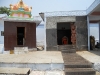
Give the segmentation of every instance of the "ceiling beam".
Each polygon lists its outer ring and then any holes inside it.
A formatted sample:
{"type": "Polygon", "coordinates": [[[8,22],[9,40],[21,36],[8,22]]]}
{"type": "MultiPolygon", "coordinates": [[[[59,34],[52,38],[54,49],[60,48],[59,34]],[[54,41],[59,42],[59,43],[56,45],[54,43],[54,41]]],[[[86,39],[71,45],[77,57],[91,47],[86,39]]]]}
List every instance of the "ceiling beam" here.
{"type": "Polygon", "coordinates": [[[96,12],[91,13],[91,15],[100,15],[100,11],[96,12]]]}

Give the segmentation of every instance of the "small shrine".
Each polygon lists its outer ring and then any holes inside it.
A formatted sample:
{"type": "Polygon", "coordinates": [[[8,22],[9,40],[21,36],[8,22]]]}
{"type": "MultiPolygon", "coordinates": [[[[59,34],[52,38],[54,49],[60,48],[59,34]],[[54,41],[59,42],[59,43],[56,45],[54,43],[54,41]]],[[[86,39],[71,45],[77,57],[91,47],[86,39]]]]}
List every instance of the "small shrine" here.
{"type": "Polygon", "coordinates": [[[11,3],[10,6],[10,11],[11,9],[9,17],[5,18],[4,19],[4,47],[6,51],[9,50],[14,50],[20,47],[20,50],[26,48],[29,50],[30,48],[30,50],[34,50],[38,49],[36,47],[36,29],[37,25],[39,25],[41,21],[42,20],[34,20],[32,17],[31,10],[32,12],[32,7],[28,7],[28,5],[27,5],[21,0],[16,4],[12,5],[11,3]]]}
{"type": "Polygon", "coordinates": [[[11,9],[9,17],[13,17],[26,18],[31,18],[32,14],[31,15],[32,7],[30,7],[27,5],[21,0],[16,4],[12,5],[11,3],[10,6],[10,11],[11,9]]]}

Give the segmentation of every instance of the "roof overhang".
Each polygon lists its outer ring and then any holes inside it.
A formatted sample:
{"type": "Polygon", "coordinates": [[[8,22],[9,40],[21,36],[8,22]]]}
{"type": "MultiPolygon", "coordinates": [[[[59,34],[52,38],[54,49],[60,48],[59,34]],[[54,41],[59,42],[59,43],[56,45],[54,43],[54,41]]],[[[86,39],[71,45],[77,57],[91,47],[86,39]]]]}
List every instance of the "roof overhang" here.
{"type": "Polygon", "coordinates": [[[100,16],[93,15],[89,15],[89,19],[90,23],[96,23],[100,22],[100,16]]]}
{"type": "Polygon", "coordinates": [[[15,22],[25,22],[36,23],[37,27],[41,22],[43,20],[36,20],[30,19],[32,20],[28,19],[21,19],[17,18],[19,19],[15,18],[3,18],[4,21],[8,21],[15,22]]]}
{"type": "Polygon", "coordinates": [[[95,0],[90,6],[87,10],[87,15],[95,15],[99,13],[100,15],[100,0],[95,0]]]}

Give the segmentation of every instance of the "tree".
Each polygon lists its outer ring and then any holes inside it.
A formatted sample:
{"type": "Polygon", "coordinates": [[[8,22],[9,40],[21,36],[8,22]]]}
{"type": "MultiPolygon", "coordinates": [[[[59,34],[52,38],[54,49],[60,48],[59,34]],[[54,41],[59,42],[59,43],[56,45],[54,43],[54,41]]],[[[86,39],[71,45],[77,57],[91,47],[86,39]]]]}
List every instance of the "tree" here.
{"type": "Polygon", "coordinates": [[[10,9],[6,7],[0,7],[0,14],[5,14],[9,15],[10,9]]]}

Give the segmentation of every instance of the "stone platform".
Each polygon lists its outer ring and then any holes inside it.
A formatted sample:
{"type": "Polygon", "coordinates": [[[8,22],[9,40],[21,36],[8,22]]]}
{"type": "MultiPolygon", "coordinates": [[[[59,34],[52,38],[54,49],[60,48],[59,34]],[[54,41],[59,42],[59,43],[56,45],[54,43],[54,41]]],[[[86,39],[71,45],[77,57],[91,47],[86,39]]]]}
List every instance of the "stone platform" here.
{"type": "Polygon", "coordinates": [[[25,68],[30,68],[31,70],[42,71],[46,71],[51,70],[49,71],[55,70],[59,70],[60,71],[64,70],[64,63],[61,52],[59,51],[51,51],[53,52],[49,51],[32,51],[34,52],[29,52],[25,54],[0,54],[0,67],[10,67],[25,68]]]}
{"type": "Polygon", "coordinates": [[[0,75],[29,75],[30,73],[30,68],[16,68],[8,67],[10,68],[6,67],[7,68],[4,67],[0,67],[0,75]]]}
{"type": "Polygon", "coordinates": [[[28,75],[65,75],[64,72],[65,71],[33,71],[28,75]]]}
{"type": "MultiPolygon", "coordinates": [[[[100,72],[100,50],[95,50],[93,51],[77,51],[77,55],[78,54],[84,58],[85,59],[92,63],[93,67],[95,70],[100,72]]],[[[100,73],[99,72],[99,74],[100,74],[100,73]]]]}

